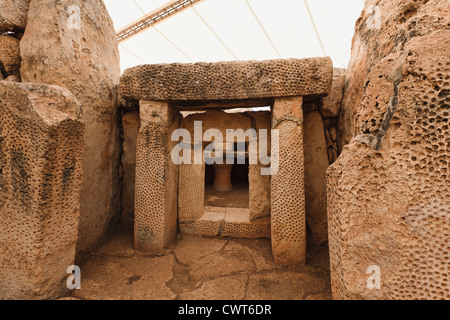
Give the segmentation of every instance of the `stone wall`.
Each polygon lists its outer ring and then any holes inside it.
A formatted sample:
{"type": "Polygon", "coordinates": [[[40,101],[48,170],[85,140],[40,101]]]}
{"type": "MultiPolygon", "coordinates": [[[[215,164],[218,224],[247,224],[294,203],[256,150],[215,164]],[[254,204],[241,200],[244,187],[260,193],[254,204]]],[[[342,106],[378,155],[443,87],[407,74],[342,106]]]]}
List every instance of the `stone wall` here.
{"type": "Polygon", "coordinates": [[[450,10],[447,1],[380,0],[366,2],[366,7],[357,23],[352,49],[352,56],[347,73],[346,88],[339,122],[338,141],[343,153],[328,170],[328,211],[330,255],[333,299],[450,299],[449,281],[450,257],[449,237],[450,232],[449,151],[449,102],[450,10]],[[380,278],[379,287],[372,276],[380,278]],[[374,4],[378,9],[372,10],[374,4]]]}

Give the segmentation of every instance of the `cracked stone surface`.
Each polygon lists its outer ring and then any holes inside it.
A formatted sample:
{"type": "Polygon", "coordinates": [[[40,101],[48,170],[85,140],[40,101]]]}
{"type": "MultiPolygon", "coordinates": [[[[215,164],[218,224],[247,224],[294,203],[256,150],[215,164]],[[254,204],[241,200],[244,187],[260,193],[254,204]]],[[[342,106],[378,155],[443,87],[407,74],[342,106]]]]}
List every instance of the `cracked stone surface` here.
{"type": "Polygon", "coordinates": [[[134,255],[135,251],[133,247],[133,234],[126,230],[123,229],[116,232],[114,236],[109,238],[97,251],[93,253],[94,256],[105,255],[109,256],[124,257],[131,257],[134,255]]]}
{"type": "Polygon", "coordinates": [[[133,231],[125,229],[116,232],[101,246],[81,268],[81,289],[72,292],[71,298],[86,300],[121,300],[125,299],[162,300],[272,300],[276,299],[287,300],[316,300],[331,299],[330,280],[328,258],[328,248],[324,246],[310,248],[306,267],[289,268],[275,265],[272,257],[270,239],[230,239],[202,237],[180,234],[177,243],[172,250],[168,250],[166,256],[149,256],[133,250],[133,231]]]}
{"type": "Polygon", "coordinates": [[[81,269],[81,289],[74,291],[72,296],[81,299],[95,300],[99,299],[112,300],[138,300],[142,299],[151,300],[165,300],[174,299],[175,295],[171,291],[165,284],[173,277],[173,271],[174,259],[173,255],[169,255],[162,257],[147,257],[139,255],[128,258],[110,256],[94,257],[87,262],[81,269]]]}
{"type": "Polygon", "coordinates": [[[210,238],[190,237],[182,235],[183,241],[179,241],[175,249],[175,253],[179,263],[189,265],[193,264],[196,261],[208,255],[218,251],[223,248],[226,242],[220,239],[210,238]]]}
{"type": "Polygon", "coordinates": [[[324,292],[326,289],[326,283],[323,282],[318,275],[306,273],[306,274],[290,271],[284,272],[275,271],[265,274],[257,274],[250,276],[246,298],[252,300],[301,300],[309,294],[316,294],[324,292]]]}
{"type": "Polygon", "coordinates": [[[181,294],[179,298],[182,300],[244,300],[246,291],[246,285],[248,280],[248,276],[244,275],[238,275],[236,276],[228,276],[212,280],[205,282],[197,289],[191,292],[181,294]],[[229,289],[233,288],[233,290],[229,289]]]}
{"type": "Polygon", "coordinates": [[[194,262],[189,272],[189,278],[194,281],[197,281],[214,279],[221,276],[240,273],[245,274],[253,273],[255,270],[255,265],[251,255],[240,245],[231,242],[227,244],[224,250],[219,251],[209,255],[194,262]]]}

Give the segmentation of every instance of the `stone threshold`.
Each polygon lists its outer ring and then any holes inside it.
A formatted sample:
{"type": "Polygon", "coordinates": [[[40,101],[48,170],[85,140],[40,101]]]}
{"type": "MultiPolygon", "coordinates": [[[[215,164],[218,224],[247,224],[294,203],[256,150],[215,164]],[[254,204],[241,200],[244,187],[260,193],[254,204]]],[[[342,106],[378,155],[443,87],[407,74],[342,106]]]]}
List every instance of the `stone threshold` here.
{"type": "Polygon", "coordinates": [[[213,237],[228,237],[252,239],[261,238],[270,238],[270,218],[267,217],[252,221],[250,219],[250,210],[246,208],[221,207],[205,206],[203,215],[197,220],[180,221],[180,229],[182,233],[213,237]]]}

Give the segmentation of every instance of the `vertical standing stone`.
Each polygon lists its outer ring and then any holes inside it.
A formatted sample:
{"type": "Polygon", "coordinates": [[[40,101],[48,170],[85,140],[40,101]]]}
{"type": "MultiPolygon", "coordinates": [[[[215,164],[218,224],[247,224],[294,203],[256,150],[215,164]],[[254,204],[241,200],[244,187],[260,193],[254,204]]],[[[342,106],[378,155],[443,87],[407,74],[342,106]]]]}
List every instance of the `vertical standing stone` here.
{"type": "Polygon", "coordinates": [[[132,227],[134,223],[134,211],[135,189],[136,154],[136,145],[140,122],[139,111],[130,111],[122,115],[123,133],[123,150],[122,154],[123,176],[123,187],[122,210],[122,225],[128,227],[132,227]]]}
{"type": "Polygon", "coordinates": [[[135,207],[135,245],[136,249],[150,253],[160,253],[171,244],[176,237],[177,229],[177,201],[178,179],[178,166],[171,161],[171,151],[176,142],[171,142],[171,133],[179,127],[179,113],[166,102],[140,101],[140,117],[141,125],[138,136],[137,143],[136,174],[135,207]]]}
{"type": "Polygon", "coordinates": [[[305,195],[304,188],[304,167],[303,144],[303,126],[302,97],[295,97],[291,98],[275,99],[272,115],[272,129],[279,129],[279,170],[271,178],[272,196],[271,201],[272,227],[272,248],[275,261],[282,265],[303,265],[306,261],[305,195]]]}
{"type": "MultiPolygon", "coordinates": [[[[205,163],[197,164],[194,163],[194,151],[192,148],[191,153],[191,164],[183,163],[179,165],[179,181],[178,210],[180,226],[184,222],[198,219],[203,215],[204,209],[205,180],[205,163]]],[[[201,143],[201,141],[197,142],[195,143],[201,143]]]]}
{"type": "Polygon", "coordinates": [[[270,205],[271,181],[270,176],[266,175],[261,175],[261,170],[265,167],[260,164],[251,165],[250,163],[249,168],[249,201],[250,221],[258,220],[262,218],[270,217],[270,205]]]}
{"type": "Polygon", "coordinates": [[[250,221],[256,221],[262,218],[270,218],[271,208],[270,209],[271,187],[271,179],[270,175],[262,175],[261,170],[267,166],[261,163],[261,157],[270,156],[271,149],[270,145],[271,141],[271,112],[247,112],[245,115],[251,117],[251,122],[253,123],[258,134],[256,138],[253,142],[257,147],[257,164],[249,164],[249,172],[248,176],[249,182],[249,199],[250,221]],[[262,130],[266,130],[268,134],[262,134],[262,130]],[[267,147],[260,149],[261,144],[267,147]]]}
{"type": "Polygon", "coordinates": [[[2,81],[0,85],[0,299],[54,299],[63,296],[68,290],[66,283],[68,267],[74,264],[75,248],[78,237],[78,228],[80,213],[80,190],[82,175],[81,161],[82,157],[84,126],[81,119],[81,106],[75,97],[67,90],[56,86],[17,83],[2,81]]]}
{"type": "Polygon", "coordinates": [[[305,179],[305,190],[306,210],[307,224],[310,231],[308,242],[313,244],[320,245],[327,241],[328,232],[327,227],[327,208],[326,171],[329,165],[323,120],[321,114],[317,111],[313,111],[305,114],[304,119],[304,157],[305,179]]]}
{"type": "Polygon", "coordinates": [[[216,191],[221,192],[229,192],[233,190],[233,187],[231,181],[231,173],[233,166],[232,164],[218,164],[214,163],[213,165],[214,171],[215,176],[214,177],[213,189],[216,191]]]}

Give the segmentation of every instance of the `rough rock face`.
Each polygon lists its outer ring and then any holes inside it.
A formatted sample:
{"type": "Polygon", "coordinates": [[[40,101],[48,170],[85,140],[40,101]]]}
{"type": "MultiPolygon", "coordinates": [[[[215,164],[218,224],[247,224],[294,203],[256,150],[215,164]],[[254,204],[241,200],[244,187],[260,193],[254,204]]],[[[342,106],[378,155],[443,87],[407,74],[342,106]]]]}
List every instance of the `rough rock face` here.
{"type": "Polygon", "coordinates": [[[118,161],[119,155],[116,113],[116,89],[120,75],[118,49],[113,25],[102,0],[63,0],[56,2],[52,0],[31,0],[27,27],[21,42],[21,54],[22,60],[21,73],[23,82],[56,84],[69,89],[81,103],[86,126],[84,142],[83,171],[83,178],[81,194],[81,210],[78,248],[77,253],[89,251],[93,245],[97,243],[119,215],[118,161]]]}
{"type": "Polygon", "coordinates": [[[31,0],[2,0],[0,3],[0,32],[10,31],[19,29],[20,30],[26,29],[25,28],[27,21],[28,5],[31,0]]]}
{"type": "Polygon", "coordinates": [[[449,299],[450,241],[450,209],[449,148],[449,94],[450,52],[449,9],[447,1],[396,1],[377,1],[381,14],[381,29],[375,30],[367,28],[368,16],[364,15],[358,20],[344,104],[354,119],[354,132],[357,136],[344,148],[340,157],[328,170],[328,211],[330,256],[333,299],[449,299]],[[380,287],[372,287],[379,275],[380,287]]]}
{"type": "Polygon", "coordinates": [[[339,118],[338,139],[339,151],[345,145],[349,143],[352,137],[356,135],[355,122],[358,102],[363,98],[368,73],[375,64],[388,55],[404,49],[404,45],[411,39],[429,34],[437,30],[448,29],[450,18],[448,0],[420,0],[416,1],[410,0],[405,1],[373,0],[368,0],[362,13],[355,26],[356,33],[353,38],[351,59],[347,69],[346,89],[339,118]],[[380,8],[379,15],[375,11],[370,9],[375,5],[380,8]],[[377,24],[381,29],[377,30],[377,24]]]}
{"type": "Polygon", "coordinates": [[[80,200],[82,141],[84,126],[81,119],[81,106],[73,95],[67,90],[56,86],[14,83],[3,81],[0,84],[0,299],[49,299],[61,297],[66,291],[67,267],[74,264],[80,209],[80,200]]]}
{"type": "Polygon", "coordinates": [[[20,76],[20,41],[10,36],[6,35],[0,35],[0,71],[5,78],[11,75],[15,75],[20,76]]]}
{"type": "Polygon", "coordinates": [[[323,120],[318,110],[304,114],[304,147],[305,185],[305,200],[306,220],[311,233],[307,241],[316,244],[321,244],[327,241],[328,234],[327,231],[327,205],[326,201],[327,197],[326,190],[326,171],[329,165],[323,120]]]}

